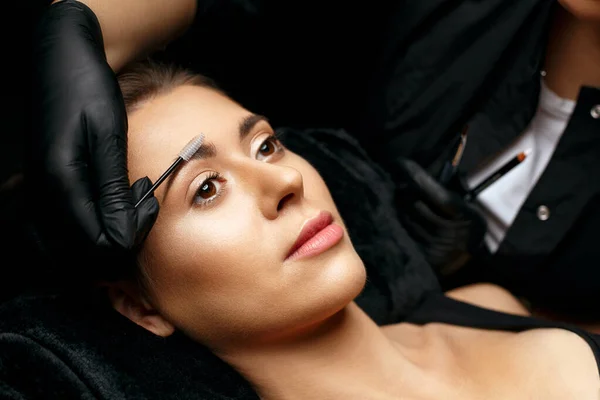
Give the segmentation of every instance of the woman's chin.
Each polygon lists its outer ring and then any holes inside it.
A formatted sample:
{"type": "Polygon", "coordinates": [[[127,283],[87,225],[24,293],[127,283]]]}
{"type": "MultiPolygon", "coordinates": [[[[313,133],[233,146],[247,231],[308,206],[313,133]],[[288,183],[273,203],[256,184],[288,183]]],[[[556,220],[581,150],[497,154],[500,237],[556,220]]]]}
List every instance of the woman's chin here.
{"type": "Polygon", "coordinates": [[[288,298],[291,308],[297,308],[293,313],[302,321],[315,323],[336,313],[354,301],[364,288],[366,283],[366,269],[361,259],[351,246],[341,243],[340,247],[332,249],[311,260],[303,260],[303,265],[296,264],[294,282],[288,285],[288,298]]]}
{"type": "Polygon", "coordinates": [[[342,308],[350,303],[361,293],[365,286],[367,277],[365,267],[363,262],[354,250],[351,252],[343,252],[332,262],[327,271],[327,288],[326,290],[331,298],[331,301],[339,304],[338,308],[342,308]]]}

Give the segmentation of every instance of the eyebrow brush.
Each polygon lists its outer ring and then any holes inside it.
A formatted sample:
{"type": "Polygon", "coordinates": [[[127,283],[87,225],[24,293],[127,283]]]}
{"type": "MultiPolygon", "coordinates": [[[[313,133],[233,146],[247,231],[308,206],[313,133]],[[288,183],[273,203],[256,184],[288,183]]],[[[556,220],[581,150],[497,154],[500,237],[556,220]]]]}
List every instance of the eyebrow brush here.
{"type": "Polygon", "coordinates": [[[179,153],[177,158],[171,165],[158,179],[152,186],[140,199],[135,205],[135,209],[149,196],[153,193],[156,189],[176,168],[180,163],[184,161],[188,161],[200,148],[204,140],[204,134],[200,134],[191,140],[179,153]]]}

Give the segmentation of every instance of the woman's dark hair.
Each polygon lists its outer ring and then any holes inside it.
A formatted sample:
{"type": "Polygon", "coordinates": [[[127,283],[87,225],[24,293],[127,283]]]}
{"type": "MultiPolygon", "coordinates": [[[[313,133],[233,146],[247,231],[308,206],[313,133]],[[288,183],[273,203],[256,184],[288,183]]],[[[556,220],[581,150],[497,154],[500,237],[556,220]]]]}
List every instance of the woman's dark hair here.
{"type": "Polygon", "coordinates": [[[121,71],[117,77],[127,111],[129,113],[133,111],[147,100],[159,95],[166,93],[182,85],[191,85],[209,88],[225,94],[218,86],[214,80],[201,74],[175,64],[162,62],[151,59],[146,59],[131,64],[121,71]]]}

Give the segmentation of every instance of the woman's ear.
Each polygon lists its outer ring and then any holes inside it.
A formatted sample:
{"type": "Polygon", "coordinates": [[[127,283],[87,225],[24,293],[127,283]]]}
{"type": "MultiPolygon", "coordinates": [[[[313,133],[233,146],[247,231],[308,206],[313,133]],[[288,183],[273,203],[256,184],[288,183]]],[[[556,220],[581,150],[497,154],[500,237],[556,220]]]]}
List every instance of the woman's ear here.
{"type": "Polygon", "coordinates": [[[137,285],[130,281],[119,281],[115,282],[103,283],[100,285],[106,289],[109,299],[114,309],[124,316],[140,326],[157,335],[163,337],[170,336],[175,330],[174,326],[169,322],[144,298],[137,285]]]}

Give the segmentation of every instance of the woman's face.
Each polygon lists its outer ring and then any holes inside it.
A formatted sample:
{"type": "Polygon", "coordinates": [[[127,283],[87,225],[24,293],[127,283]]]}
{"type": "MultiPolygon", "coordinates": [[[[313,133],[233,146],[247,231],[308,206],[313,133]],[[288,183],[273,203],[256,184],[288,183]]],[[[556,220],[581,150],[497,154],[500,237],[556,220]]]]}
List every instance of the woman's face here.
{"type": "Polygon", "coordinates": [[[131,181],[147,176],[154,182],[168,167],[182,148],[193,138],[201,133],[205,135],[204,145],[192,160],[181,165],[154,193],[160,204],[159,216],[142,249],[140,260],[150,279],[150,302],[166,320],[192,337],[216,348],[241,340],[266,340],[306,328],[341,309],[359,294],[365,283],[364,265],[354,249],[328,189],[317,171],[303,158],[282,147],[269,123],[216,91],[196,86],[181,86],[170,93],[156,97],[129,115],[128,164],[131,181]],[[309,241],[290,257],[300,236],[309,241]]]}

